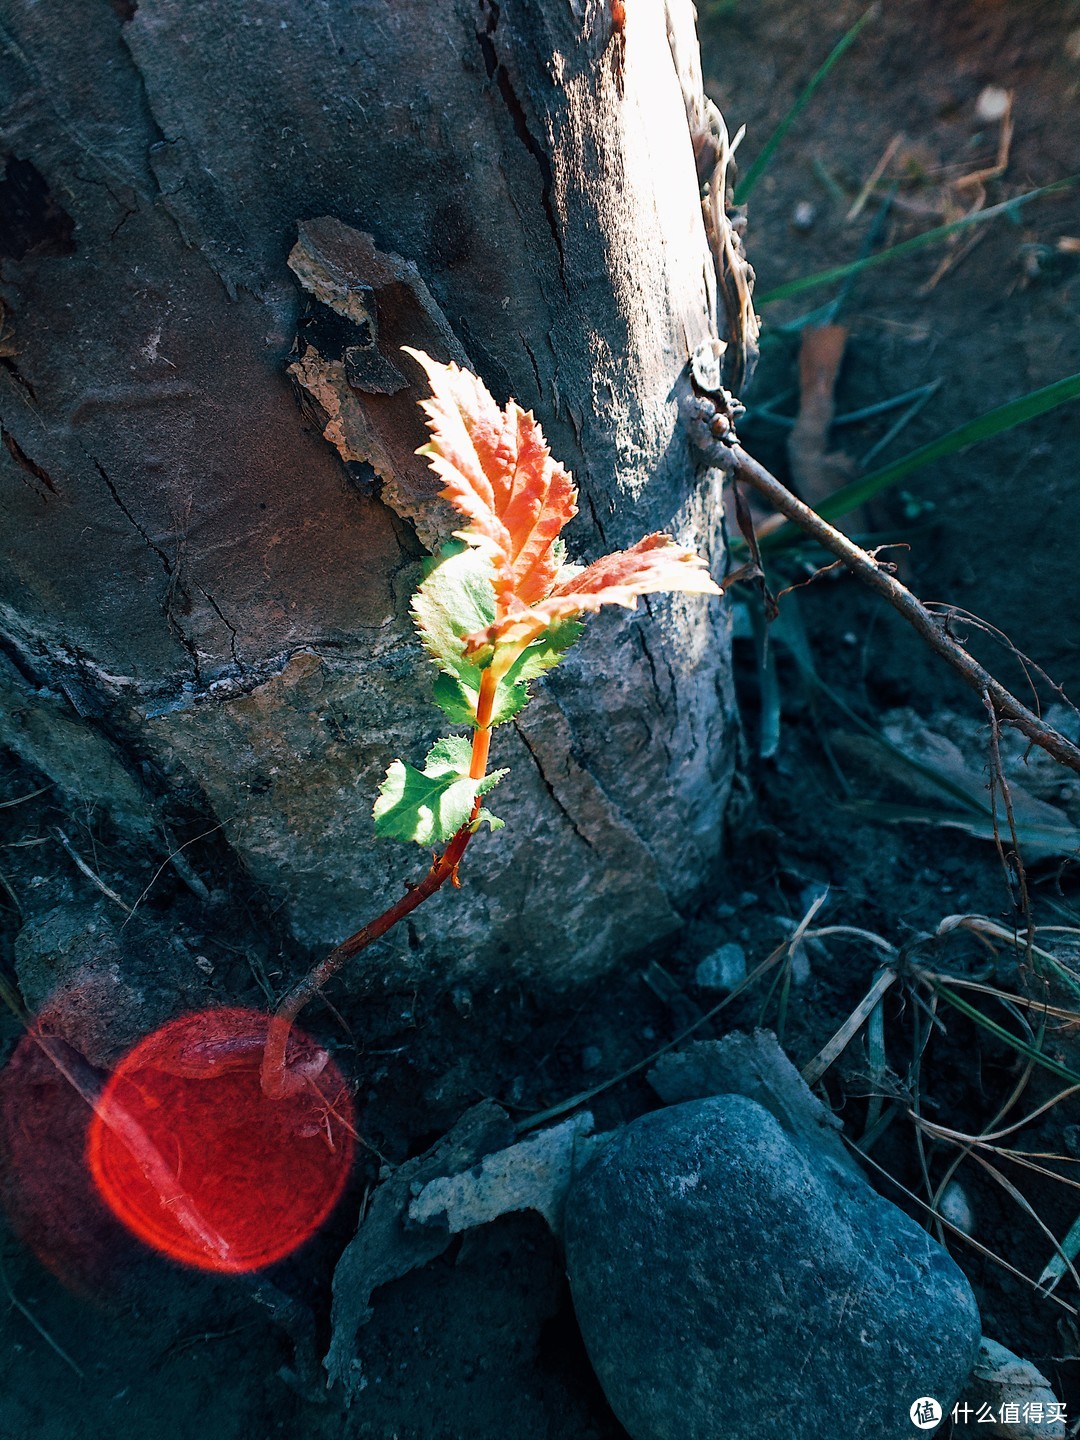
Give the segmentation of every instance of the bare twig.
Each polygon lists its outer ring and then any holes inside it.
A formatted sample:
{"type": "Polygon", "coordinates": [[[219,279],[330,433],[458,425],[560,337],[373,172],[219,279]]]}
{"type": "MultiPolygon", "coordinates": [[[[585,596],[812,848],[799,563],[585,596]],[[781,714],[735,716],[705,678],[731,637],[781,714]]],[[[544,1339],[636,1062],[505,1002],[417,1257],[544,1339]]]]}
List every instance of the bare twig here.
{"type": "Polygon", "coordinates": [[[989,702],[1000,719],[1012,724],[1031,741],[1067,767],[1080,775],[1080,748],[1019,701],[949,634],[947,625],[873,557],[794,495],[788,488],[740,446],[730,420],[709,397],[699,396],[690,418],[691,435],[709,464],[723,470],[752,488],[814,540],[839,558],[861,581],[889,602],[936,653],[948,662],[970,688],[989,702]]]}
{"type": "Polygon", "coordinates": [[[115,903],[130,916],[131,909],[116,892],[111,889],[91,868],[77,852],[64,832],[57,827],[54,827],[54,834],[61,844],[80,872],[98,888],[104,895],[115,903]]]}

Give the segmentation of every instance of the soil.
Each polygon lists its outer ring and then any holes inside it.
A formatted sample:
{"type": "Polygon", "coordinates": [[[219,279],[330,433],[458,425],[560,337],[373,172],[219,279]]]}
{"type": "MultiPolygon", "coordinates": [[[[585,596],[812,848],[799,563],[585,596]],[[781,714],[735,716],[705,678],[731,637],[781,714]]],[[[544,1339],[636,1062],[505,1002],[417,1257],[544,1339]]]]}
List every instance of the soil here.
{"type": "MultiPolygon", "coordinates": [[[[1025,979],[1006,946],[995,956],[970,937],[910,950],[948,915],[975,912],[1012,925],[1024,903],[1023,886],[991,842],[940,822],[956,805],[883,757],[859,726],[928,724],[975,787],[986,787],[989,739],[984,711],[902,625],[851,580],[828,578],[782,602],[801,623],[817,675],[850,714],[795,667],[790,639],[775,642],[781,721],[777,753],[757,755],[761,713],[773,714],[753,643],[736,642],[746,737],[745,782],[732,818],[728,863],[702,909],[665,951],[633,957],[600,985],[559,995],[505,988],[388,994],[359,981],[304,1017],[354,1083],[359,1152],[344,1199],[313,1241],[255,1281],[182,1269],[137,1247],[75,1180],[53,1191],[63,1242],[34,1229],[8,1183],[9,1222],[2,1232],[0,1434],[4,1440],[110,1440],[151,1433],[165,1440],[345,1436],[382,1440],[613,1440],[624,1433],[605,1404],[578,1337],[556,1243],[536,1215],[509,1216],[454,1243],[439,1260],[378,1290],[357,1350],[365,1384],[351,1408],[317,1384],[296,1316],[308,1316],[320,1355],[328,1346],[331,1273],[386,1165],[423,1153],[479,1098],[495,1097],[519,1120],[623,1073],[695,1024],[698,1037],[766,1024],[804,1066],[866,995],[881,957],[871,941],[832,936],[788,972],[775,969],[715,1017],[700,1019],[718,998],[695,984],[697,963],[720,943],[738,941],[754,966],[775,950],[827,885],[821,923],[859,927],[903,947],[915,962],[1023,992],[1025,979]],[[937,823],[882,823],[888,805],[930,813],[937,823]]],[[[870,24],[797,121],[752,197],[748,242],[760,293],[858,256],[877,223],[876,249],[953,217],[979,198],[949,182],[991,162],[999,131],[976,117],[979,96],[990,84],[1011,91],[1015,129],[1006,175],[985,182],[986,205],[1071,174],[1080,151],[1080,4],[1075,0],[893,0],[870,24]],[[891,139],[900,133],[894,204],[879,222],[880,193],[852,223],[844,215],[891,139]]],[[[858,276],[834,319],[851,330],[836,397],[841,414],[940,379],[935,395],[882,456],[888,460],[1006,400],[1080,370],[1080,258],[1059,240],[1080,235],[1077,192],[1065,192],[971,231],[954,251],[932,248],[858,276]],[[946,252],[954,262],[928,289],[946,252]]],[[[1001,438],[917,472],[859,521],[878,538],[907,541],[904,576],[921,595],[962,605],[1002,631],[1068,689],[1080,692],[1079,594],[1071,538],[1080,533],[1080,489],[1074,483],[1075,408],[1065,407],[1001,438]]],[[[172,870],[158,875],[130,921],[91,884],[56,838],[57,826],[107,885],[129,901],[147,888],[144,860],[96,815],[69,813],[11,758],[0,763],[3,828],[0,958],[11,975],[21,900],[34,915],[61,906],[93,907],[124,956],[153,955],[163,979],[145,1005],[166,1015],[182,1001],[262,1007],[302,965],[261,895],[218,867],[212,836],[184,852],[212,893],[212,916],[172,870]]],[[[1016,1050],[942,1003],[934,1026],[907,984],[886,1001],[884,1039],[896,1117],[869,1149],[875,1183],[918,1217],[924,1164],[936,1184],[955,1153],[944,1141],[917,1143],[906,1110],[915,1097],[925,1118],[965,1134],[989,1126],[1025,1072],[1016,1050]],[[926,1043],[915,1087],[909,1065],[926,1043]]],[[[739,158],[747,164],[862,4],[797,0],[705,0],[702,28],[707,85],[732,127],[749,127],[739,158]]],[[[1080,1318],[986,1256],[991,1250],[1025,1275],[1037,1275],[1050,1256],[1048,1237],[986,1169],[969,1159],[959,1170],[981,1252],[951,1234],[946,1242],[976,1287],[986,1333],[1035,1362],[1080,1415],[1080,1318]]],[[[781,327],[836,294],[836,286],[769,306],[753,407],[793,386],[799,336],[781,327]]],[[[1080,925],[1076,866],[1034,849],[1022,877],[1038,924],[1080,925]]],[[[826,1074],[823,1092],[855,1140],[873,1120],[871,1061],[861,1035],[826,1074]]],[[[599,1129],[610,1128],[658,1103],[640,1072],[600,1090],[591,1102],[599,1129]]],[[[1062,1237],[1078,1211],[1068,1187],[1010,1169],[1041,1222],[1062,1237]]],[[[1071,1096],[1021,1133],[1023,1149],[1077,1152],[1080,1112],[1071,1096]]],[[[1009,774],[1078,826],[1077,790],[1018,753],[1009,774]]],[[[750,417],[746,445],[784,475],[784,429],[750,417]]],[[[886,432],[895,415],[835,431],[834,444],[855,460],[886,432]]],[[[1036,1069],[1013,1116],[1054,1095],[1060,1082],[1036,1069]]],[[[26,1102],[76,1132],[39,1075],[26,1102]]],[[[1080,1065],[1069,1027],[1043,1041],[1064,1065],[1080,1065]]],[[[1017,680],[1008,652],[986,648],[1005,680],[1017,680]]],[[[1058,1298],[1080,1309],[1080,1293],[1066,1280],[1058,1298]]],[[[5,1056],[22,1033],[5,1021],[5,1056]]]]}

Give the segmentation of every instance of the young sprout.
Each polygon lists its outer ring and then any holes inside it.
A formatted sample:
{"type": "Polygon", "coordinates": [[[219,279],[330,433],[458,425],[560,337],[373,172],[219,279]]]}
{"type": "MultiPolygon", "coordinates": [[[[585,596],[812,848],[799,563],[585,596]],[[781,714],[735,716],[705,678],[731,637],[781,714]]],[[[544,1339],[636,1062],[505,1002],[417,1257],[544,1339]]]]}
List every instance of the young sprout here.
{"type": "Polygon", "coordinates": [[[458,867],[474,834],[485,822],[493,831],[503,825],[482,803],[507,770],[488,770],[491,730],[515,717],[530,700],[529,683],[559,662],[581,633],[582,617],[611,604],[634,608],[640,595],[668,591],[720,595],[700,556],[658,532],[585,568],[567,563],[561,531],[577,512],[577,492],[569,473],[551,457],[538,422],[512,400],[501,411],[479,377],[453,364],[443,365],[417,350],[408,350],[428,374],[432,396],[422,402],[432,437],[421,450],[445,485],[440,494],[464,517],[461,530],[427,565],[411,611],[423,644],[439,672],[431,696],[453,727],[465,727],[471,734],[451,734],[434,743],[421,769],[398,759],[390,765],[373,809],[377,835],[440,847],[426,876],[393,906],[341,944],[286,996],[271,1019],[262,1069],[263,1090],[284,1097],[307,1084],[285,1064],[289,1030],[304,1006],[347,960],[379,938],[447,882],[458,885],[458,867]]]}

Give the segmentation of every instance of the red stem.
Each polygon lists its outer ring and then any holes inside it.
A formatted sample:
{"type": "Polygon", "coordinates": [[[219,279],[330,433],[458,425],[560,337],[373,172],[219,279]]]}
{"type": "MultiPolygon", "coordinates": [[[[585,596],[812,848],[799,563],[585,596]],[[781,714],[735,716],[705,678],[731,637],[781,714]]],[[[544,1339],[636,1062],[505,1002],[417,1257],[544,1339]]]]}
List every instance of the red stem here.
{"type": "MultiPolygon", "coordinates": [[[[477,797],[469,821],[457,831],[419,884],[410,887],[398,902],[342,942],[288,992],[271,1017],[261,1069],[262,1091],[271,1098],[282,1098],[307,1086],[307,1078],[289,1071],[285,1060],[291,1028],[304,1008],[347,961],[378,940],[450,880],[457,887],[457,869],[474,832],[473,827],[481,806],[477,797]]],[[[486,774],[497,679],[490,668],[483,671],[471,747],[470,779],[479,780],[486,774]]]]}

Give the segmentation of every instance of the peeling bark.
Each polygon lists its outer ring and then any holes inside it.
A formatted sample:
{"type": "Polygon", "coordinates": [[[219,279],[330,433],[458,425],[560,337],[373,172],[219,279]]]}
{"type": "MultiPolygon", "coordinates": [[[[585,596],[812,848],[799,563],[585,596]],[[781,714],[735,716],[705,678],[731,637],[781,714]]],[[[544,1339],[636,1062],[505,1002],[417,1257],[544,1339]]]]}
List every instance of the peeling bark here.
{"type": "MultiPolygon", "coordinates": [[[[136,9],[98,0],[10,1],[0,39],[0,121],[5,162],[18,204],[0,230],[0,460],[3,740],[71,794],[100,803],[142,833],[195,807],[219,825],[237,860],[271,892],[302,943],[331,944],[395,896],[415,856],[373,840],[369,806],[389,758],[418,755],[439,718],[425,703],[430,681],[406,614],[420,556],[451,528],[415,448],[424,441],[418,373],[397,347],[408,342],[475,368],[496,394],[537,410],[557,456],[575,471],[583,502],[567,538],[581,561],[662,528],[720,560],[718,477],[697,474],[677,420],[690,355],[716,336],[716,282],[702,218],[692,127],[705,112],[689,0],[640,0],[618,35],[602,0],[449,0],[449,4],[283,0],[270,11],[227,12],[211,0],[142,0],[136,9]]],[[[568,983],[673,929],[716,863],[734,755],[726,619],[719,604],[675,597],[625,618],[601,617],[524,718],[495,736],[498,763],[511,765],[506,832],[471,848],[466,896],[439,896],[415,916],[412,947],[380,952],[388,974],[419,966],[457,973],[497,966],[568,983]]]]}

